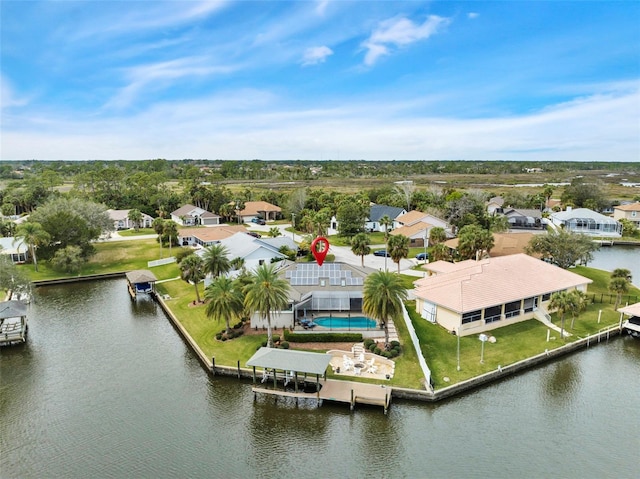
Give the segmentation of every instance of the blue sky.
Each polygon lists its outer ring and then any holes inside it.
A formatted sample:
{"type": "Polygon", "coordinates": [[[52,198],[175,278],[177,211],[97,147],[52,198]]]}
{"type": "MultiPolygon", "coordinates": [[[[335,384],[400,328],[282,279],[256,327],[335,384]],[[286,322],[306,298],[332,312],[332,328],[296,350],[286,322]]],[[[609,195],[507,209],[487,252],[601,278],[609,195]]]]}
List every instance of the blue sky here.
{"type": "Polygon", "coordinates": [[[1,0],[0,159],[137,159],[162,158],[348,160],[511,160],[640,161],[640,1],[500,1],[496,2],[310,1],[62,1],[50,2],[1,0]]]}

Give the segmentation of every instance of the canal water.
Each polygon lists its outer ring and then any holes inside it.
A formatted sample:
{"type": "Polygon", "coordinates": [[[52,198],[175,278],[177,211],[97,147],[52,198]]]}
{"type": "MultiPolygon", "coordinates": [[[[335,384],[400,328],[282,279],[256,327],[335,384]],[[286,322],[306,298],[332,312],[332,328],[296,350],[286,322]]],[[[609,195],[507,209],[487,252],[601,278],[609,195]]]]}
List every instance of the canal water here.
{"type": "Polygon", "coordinates": [[[123,279],[38,288],[30,311],[30,335],[27,345],[0,349],[0,478],[251,478],[255,477],[392,478],[444,478],[637,477],[640,442],[640,341],[622,337],[495,384],[438,404],[394,401],[386,417],[380,408],[359,407],[352,414],[347,406],[326,404],[316,409],[315,402],[296,404],[287,400],[260,397],[254,402],[250,383],[229,378],[210,377],[167,320],[162,311],[152,301],[131,302],[123,279]]]}
{"type": "Polygon", "coordinates": [[[593,254],[594,258],[593,261],[589,262],[587,266],[608,271],[612,271],[617,268],[624,268],[629,270],[632,274],[632,283],[640,288],[640,246],[602,246],[593,254]]]}

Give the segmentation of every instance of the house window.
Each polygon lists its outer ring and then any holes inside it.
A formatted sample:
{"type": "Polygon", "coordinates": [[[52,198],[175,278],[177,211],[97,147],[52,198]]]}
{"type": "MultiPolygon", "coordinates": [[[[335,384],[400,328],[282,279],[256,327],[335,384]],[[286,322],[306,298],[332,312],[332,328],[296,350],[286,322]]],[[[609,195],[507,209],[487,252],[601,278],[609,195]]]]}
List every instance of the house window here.
{"type": "Polygon", "coordinates": [[[520,314],[521,300],[520,300],[505,304],[505,318],[509,318],[517,316],[520,314]]]}
{"type": "Polygon", "coordinates": [[[543,303],[545,301],[549,301],[551,296],[551,293],[545,293],[544,295],[543,293],[542,299],[543,303]]]}
{"type": "Polygon", "coordinates": [[[265,261],[264,259],[260,259],[259,261],[259,265],[263,265],[265,261]]]}
{"type": "Polygon", "coordinates": [[[462,324],[465,324],[473,322],[478,321],[481,319],[482,315],[482,310],[471,311],[473,312],[464,313],[462,316],[462,324]]]}
{"type": "Polygon", "coordinates": [[[524,300],[524,303],[523,308],[525,313],[528,312],[532,312],[537,306],[537,297],[532,297],[524,300]]]}
{"type": "Polygon", "coordinates": [[[484,319],[486,324],[501,320],[502,309],[502,305],[492,307],[484,309],[484,319]]]}

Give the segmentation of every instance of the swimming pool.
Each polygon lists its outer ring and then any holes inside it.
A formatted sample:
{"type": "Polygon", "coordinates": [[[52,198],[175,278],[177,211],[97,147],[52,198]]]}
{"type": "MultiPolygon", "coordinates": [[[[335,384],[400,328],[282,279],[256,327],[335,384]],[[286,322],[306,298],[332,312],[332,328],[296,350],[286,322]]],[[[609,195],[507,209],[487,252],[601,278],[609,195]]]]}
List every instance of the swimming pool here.
{"type": "Polygon", "coordinates": [[[377,328],[377,322],[369,318],[362,316],[353,316],[349,318],[343,317],[322,317],[314,318],[313,322],[319,326],[334,329],[373,329],[377,328]]]}

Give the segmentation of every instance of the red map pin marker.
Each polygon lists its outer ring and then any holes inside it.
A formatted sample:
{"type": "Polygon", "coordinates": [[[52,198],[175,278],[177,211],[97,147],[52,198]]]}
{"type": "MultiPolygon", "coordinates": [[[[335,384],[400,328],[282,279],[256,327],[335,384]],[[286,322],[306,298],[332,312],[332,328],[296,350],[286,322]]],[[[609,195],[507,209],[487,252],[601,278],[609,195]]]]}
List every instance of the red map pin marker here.
{"type": "Polygon", "coordinates": [[[311,244],[311,252],[315,258],[320,267],[323,263],[325,258],[329,250],[330,243],[326,238],[322,237],[316,237],[311,244]]]}

